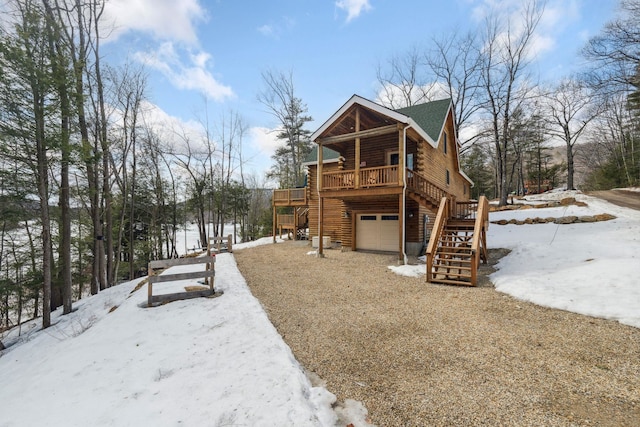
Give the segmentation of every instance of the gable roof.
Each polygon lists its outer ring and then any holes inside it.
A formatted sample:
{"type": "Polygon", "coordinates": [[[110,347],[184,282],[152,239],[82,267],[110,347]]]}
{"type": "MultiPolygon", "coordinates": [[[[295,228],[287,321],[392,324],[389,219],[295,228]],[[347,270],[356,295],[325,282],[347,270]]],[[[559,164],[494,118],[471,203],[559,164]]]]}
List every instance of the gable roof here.
{"type": "Polygon", "coordinates": [[[438,141],[445,125],[446,119],[453,101],[449,98],[423,103],[398,109],[394,111],[410,117],[435,141],[438,141]]]}
{"type": "Polygon", "coordinates": [[[361,105],[380,114],[384,115],[400,123],[403,123],[414,129],[417,133],[433,147],[436,148],[442,131],[444,127],[447,115],[451,106],[451,99],[446,99],[435,101],[395,110],[390,109],[367,99],[354,94],[347,102],[326,121],[311,135],[310,139],[314,141],[320,137],[324,132],[350,108],[355,104],[361,105]]]}
{"type": "MultiPolygon", "coordinates": [[[[323,164],[326,163],[337,162],[340,157],[340,153],[327,147],[323,147],[323,164]]],[[[313,165],[318,163],[318,146],[314,145],[311,151],[305,158],[302,164],[303,166],[313,165]]]]}

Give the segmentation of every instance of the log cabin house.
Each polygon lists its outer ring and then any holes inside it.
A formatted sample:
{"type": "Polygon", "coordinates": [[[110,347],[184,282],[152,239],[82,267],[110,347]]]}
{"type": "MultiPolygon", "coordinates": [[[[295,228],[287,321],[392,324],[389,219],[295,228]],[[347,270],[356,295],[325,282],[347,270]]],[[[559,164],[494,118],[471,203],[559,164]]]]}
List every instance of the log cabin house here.
{"type": "MultiPolygon", "coordinates": [[[[343,250],[357,250],[397,252],[399,262],[406,263],[407,255],[427,254],[427,280],[434,282],[475,285],[477,268],[482,258],[486,263],[486,229],[488,225],[488,205],[484,196],[477,201],[469,201],[471,181],[459,167],[459,147],[454,124],[455,117],[451,100],[445,99],[393,110],[361,97],[354,95],[317,130],[312,134],[311,139],[316,145],[305,163],[308,169],[307,185],[303,188],[273,190],[274,240],[277,229],[297,230],[308,227],[310,236],[328,236],[331,242],[339,243],[343,250]],[[277,215],[277,208],[288,207],[293,211],[289,214],[277,215]]],[[[327,241],[317,237],[318,255],[322,258],[327,241]]]]}

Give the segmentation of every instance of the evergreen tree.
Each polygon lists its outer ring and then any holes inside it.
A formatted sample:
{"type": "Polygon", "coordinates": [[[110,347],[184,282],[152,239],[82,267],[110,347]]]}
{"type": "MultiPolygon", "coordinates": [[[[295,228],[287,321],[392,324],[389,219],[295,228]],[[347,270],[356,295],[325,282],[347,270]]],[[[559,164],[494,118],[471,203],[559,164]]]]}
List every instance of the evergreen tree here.
{"type": "Polygon", "coordinates": [[[307,113],[307,107],[300,98],[296,97],[291,73],[287,75],[280,73],[265,72],[262,77],[268,89],[258,95],[258,100],[268,108],[269,112],[279,120],[279,129],[277,138],[283,142],[272,157],[275,163],[268,173],[268,178],[276,180],[280,188],[298,187],[303,185],[305,177],[302,163],[311,150],[310,131],[304,129],[305,124],[313,120],[307,113]]]}

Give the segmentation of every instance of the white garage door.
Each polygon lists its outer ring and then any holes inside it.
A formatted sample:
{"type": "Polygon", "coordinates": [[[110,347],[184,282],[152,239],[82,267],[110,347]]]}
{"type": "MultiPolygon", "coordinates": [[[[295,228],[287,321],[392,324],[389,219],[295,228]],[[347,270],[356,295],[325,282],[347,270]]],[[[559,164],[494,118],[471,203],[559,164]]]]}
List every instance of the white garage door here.
{"type": "Polygon", "coordinates": [[[366,250],[389,251],[397,251],[399,247],[399,216],[396,214],[358,214],[356,226],[356,248],[366,250]]]}

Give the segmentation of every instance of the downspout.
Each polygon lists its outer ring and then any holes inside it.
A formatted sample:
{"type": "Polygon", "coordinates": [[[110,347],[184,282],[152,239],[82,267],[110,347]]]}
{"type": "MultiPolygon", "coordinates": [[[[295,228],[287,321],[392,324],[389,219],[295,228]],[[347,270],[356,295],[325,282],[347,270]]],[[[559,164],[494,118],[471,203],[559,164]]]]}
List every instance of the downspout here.
{"type": "Polygon", "coordinates": [[[406,201],[407,179],[407,167],[406,162],[407,154],[406,131],[410,125],[406,125],[408,126],[403,127],[403,143],[404,147],[403,152],[404,158],[402,162],[403,166],[403,194],[402,192],[403,200],[403,213],[404,217],[402,223],[403,223],[402,238],[402,251],[403,255],[404,265],[408,265],[408,258],[406,252],[406,201]]]}

